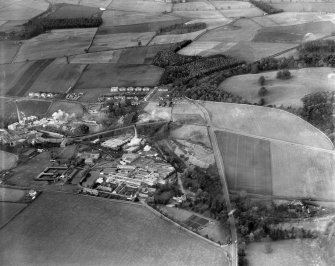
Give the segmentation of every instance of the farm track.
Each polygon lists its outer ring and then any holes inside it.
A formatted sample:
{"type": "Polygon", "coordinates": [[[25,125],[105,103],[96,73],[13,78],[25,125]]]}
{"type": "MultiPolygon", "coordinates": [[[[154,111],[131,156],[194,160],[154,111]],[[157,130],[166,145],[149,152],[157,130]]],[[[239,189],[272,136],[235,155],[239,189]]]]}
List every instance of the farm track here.
{"type": "Polygon", "coordinates": [[[29,90],[31,86],[46,67],[51,64],[51,62],[55,59],[48,59],[44,60],[39,60],[33,63],[29,68],[16,83],[16,85],[10,89],[10,91],[6,94],[9,96],[17,96],[22,97],[29,90]]]}

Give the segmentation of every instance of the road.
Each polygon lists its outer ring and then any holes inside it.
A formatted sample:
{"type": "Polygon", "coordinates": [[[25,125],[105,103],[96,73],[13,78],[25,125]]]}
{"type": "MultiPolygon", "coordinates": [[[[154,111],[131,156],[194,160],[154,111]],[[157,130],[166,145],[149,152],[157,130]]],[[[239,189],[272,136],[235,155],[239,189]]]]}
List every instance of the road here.
{"type": "MultiPolygon", "coordinates": [[[[204,115],[207,125],[209,136],[211,141],[214,154],[219,174],[221,178],[222,187],[223,189],[223,193],[228,212],[232,211],[231,203],[230,202],[228,185],[227,183],[223,161],[212,124],[209,113],[198,101],[189,100],[199,108],[204,115]]],[[[234,215],[232,213],[228,219],[230,227],[232,241],[231,248],[231,266],[238,266],[238,252],[237,235],[237,231],[235,223],[234,215]]]]}

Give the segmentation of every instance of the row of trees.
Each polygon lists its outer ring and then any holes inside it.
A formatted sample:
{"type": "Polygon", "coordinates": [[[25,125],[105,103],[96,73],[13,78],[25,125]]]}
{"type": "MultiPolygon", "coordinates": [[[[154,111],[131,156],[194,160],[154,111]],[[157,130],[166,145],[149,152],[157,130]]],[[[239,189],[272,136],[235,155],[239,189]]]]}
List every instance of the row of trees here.
{"type": "Polygon", "coordinates": [[[251,3],[268,14],[273,14],[280,13],[284,11],[283,9],[278,9],[272,6],[268,3],[266,2],[253,0],[249,0],[250,2],[251,3]]]}
{"type": "Polygon", "coordinates": [[[75,18],[57,19],[53,19],[43,18],[38,20],[38,21],[42,26],[45,30],[57,29],[72,28],[80,28],[99,27],[102,23],[102,18],[100,17],[91,17],[89,18],[84,17],[80,18],[75,18]]]}

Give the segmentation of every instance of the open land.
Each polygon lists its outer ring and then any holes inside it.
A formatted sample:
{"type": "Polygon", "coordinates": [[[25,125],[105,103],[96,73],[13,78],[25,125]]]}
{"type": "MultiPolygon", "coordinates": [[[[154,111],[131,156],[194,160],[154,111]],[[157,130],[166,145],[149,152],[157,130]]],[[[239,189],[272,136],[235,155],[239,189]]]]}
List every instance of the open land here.
{"type": "Polygon", "coordinates": [[[210,140],[208,134],[207,127],[204,126],[192,125],[185,124],[180,127],[177,128],[170,131],[170,136],[175,139],[187,140],[195,143],[199,143],[204,145],[207,147],[211,147],[211,145],[210,140]]]}
{"type": "Polygon", "coordinates": [[[45,192],[36,199],[34,203],[26,209],[9,224],[0,231],[0,240],[2,248],[0,253],[4,263],[9,263],[31,265],[44,265],[50,263],[57,265],[78,263],[85,265],[97,264],[102,265],[164,265],[228,265],[225,255],[221,250],[182,231],[156,216],[142,206],[108,201],[92,198],[67,194],[45,192]],[[124,253],[125,249],[132,253],[124,253]],[[146,245],[139,245],[142,241],[146,245]]]}
{"type": "Polygon", "coordinates": [[[157,85],[162,74],[164,69],[157,67],[149,65],[126,65],[104,64],[92,64],[87,67],[76,84],[76,88],[84,89],[89,88],[107,88],[113,86],[153,86],[157,85]]]}
{"type": "Polygon", "coordinates": [[[66,5],[62,5],[56,6],[56,9],[52,13],[47,16],[48,19],[59,19],[78,18],[90,18],[96,15],[101,12],[98,8],[85,6],[81,5],[74,5],[64,4],[66,5]]]}
{"type": "Polygon", "coordinates": [[[157,108],[157,103],[155,102],[149,102],[144,109],[145,113],[145,114],[140,117],[141,122],[146,122],[150,120],[164,120],[169,121],[171,120],[171,116],[172,108],[168,107],[161,107],[157,108]]]}
{"type": "Polygon", "coordinates": [[[18,202],[23,199],[24,195],[25,195],[26,191],[24,190],[9,188],[0,187],[0,201],[13,202],[18,202]]]}
{"type": "Polygon", "coordinates": [[[240,104],[208,102],[204,102],[204,107],[210,112],[213,125],[217,128],[236,132],[237,133],[248,134],[260,137],[275,139],[287,142],[302,144],[308,146],[331,150],[334,149],[332,142],[320,131],[299,117],[285,111],[277,109],[265,107],[240,104]]]}
{"type": "Polygon", "coordinates": [[[19,48],[19,45],[12,41],[3,41],[1,42],[0,43],[0,51],[3,51],[1,52],[0,53],[0,64],[4,64],[11,63],[17,52],[19,48]]]}
{"type": "Polygon", "coordinates": [[[0,16],[1,20],[21,20],[30,19],[40,14],[48,8],[48,3],[41,1],[16,1],[14,2],[8,1],[8,5],[0,8],[0,16]]]}
{"type": "Polygon", "coordinates": [[[130,0],[126,1],[122,0],[113,0],[109,6],[108,5],[108,9],[114,9],[124,11],[134,11],[138,12],[157,13],[161,13],[165,11],[170,12],[172,7],[172,3],[161,2],[149,0],[130,0]]]}
{"type": "Polygon", "coordinates": [[[302,1],[304,2],[299,2],[273,3],[271,5],[276,8],[281,9],[288,12],[331,12],[329,13],[335,12],[335,8],[333,4],[333,2],[328,2],[324,1],[321,3],[312,2],[308,2],[302,1]]]}
{"type": "Polygon", "coordinates": [[[0,170],[5,170],[10,169],[16,166],[17,160],[18,162],[18,157],[15,155],[11,153],[5,152],[7,151],[0,150],[0,170]]]}
{"type": "Polygon", "coordinates": [[[280,105],[296,107],[302,107],[303,104],[301,100],[306,94],[322,91],[335,91],[335,82],[332,78],[328,78],[328,75],[333,73],[333,68],[322,67],[320,68],[310,68],[291,70],[292,78],[287,80],[280,80],[276,78],[277,71],[272,71],[259,74],[251,74],[235,76],[228,79],[221,83],[220,88],[226,91],[233,93],[242,97],[252,103],[258,103],[260,98],[258,94],[260,87],[258,80],[260,76],[264,76],[266,80],[265,86],[269,93],[264,97],[266,104],[268,104],[280,106],[280,105]]]}
{"type": "Polygon", "coordinates": [[[1,212],[0,219],[0,228],[1,228],[9,222],[20,212],[27,206],[27,204],[21,203],[3,202],[0,201],[0,214],[1,212]]]}
{"type": "Polygon", "coordinates": [[[38,100],[20,100],[16,102],[18,108],[21,113],[24,113],[25,116],[32,116],[32,115],[41,117],[46,114],[50,106],[51,102],[52,101],[38,100]]]}
{"type": "Polygon", "coordinates": [[[23,41],[23,43],[19,50],[19,51],[14,60],[14,62],[20,62],[28,60],[37,60],[51,58],[62,57],[72,55],[85,53],[84,52],[85,49],[89,48],[91,41],[95,34],[98,28],[86,28],[84,29],[73,29],[51,30],[50,32],[42,34],[36,37],[23,41]]]}
{"type": "Polygon", "coordinates": [[[189,124],[195,124],[204,125],[205,123],[204,119],[203,114],[194,104],[190,104],[187,102],[180,102],[182,103],[177,103],[173,105],[172,112],[172,120],[175,122],[183,122],[189,124]]]}
{"type": "Polygon", "coordinates": [[[122,52],[122,50],[116,50],[114,51],[106,51],[100,52],[86,53],[78,55],[70,56],[68,61],[72,64],[85,64],[106,63],[117,63],[119,59],[122,52]]]}

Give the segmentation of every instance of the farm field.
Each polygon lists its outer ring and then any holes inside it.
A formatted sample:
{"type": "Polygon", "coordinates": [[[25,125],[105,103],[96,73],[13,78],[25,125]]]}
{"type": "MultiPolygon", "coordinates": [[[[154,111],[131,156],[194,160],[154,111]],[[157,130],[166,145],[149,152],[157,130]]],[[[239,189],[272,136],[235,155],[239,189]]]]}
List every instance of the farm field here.
{"type": "MultiPolygon", "coordinates": [[[[13,2],[9,2],[9,5],[5,7],[1,7],[0,10],[0,16],[1,20],[27,20],[32,18],[40,14],[48,8],[48,4],[45,2],[41,1],[37,2],[35,1],[34,5],[30,5],[27,3],[29,5],[23,4],[21,4],[27,2],[25,1],[21,1],[17,2],[15,0],[14,4],[13,2]],[[42,6],[43,10],[39,9],[35,7],[36,3],[41,8],[42,6]],[[24,10],[24,12],[21,11],[24,10]]],[[[32,1],[26,1],[30,3],[32,1]]]]}
{"type": "Polygon", "coordinates": [[[59,193],[44,192],[26,209],[10,223],[0,231],[0,242],[2,247],[0,254],[5,264],[22,262],[26,265],[43,265],[47,262],[59,265],[79,263],[81,265],[92,265],[92,263],[100,265],[202,265],[228,265],[225,255],[221,250],[182,231],[158,217],[141,205],[136,205],[113,201],[107,201],[96,198],[59,193]],[[126,249],[131,252],[131,256],[123,251],[126,249]],[[147,244],[138,246],[139,241],[147,244]],[[33,215],[40,212],[39,216],[33,215]],[[72,232],[70,238],[68,232],[72,232]]]}
{"type": "MultiPolygon", "coordinates": [[[[16,166],[17,160],[18,162],[18,157],[14,154],[6,152],[7,151],[0,150],[0,170],[6,170],[11,168],[15,166],[16,166]]],[[[1,193],[1,189],[0,187],[0,191],[1,193]]]]}
{"type": "Polygon", "coordinates": [[[79,64],[58,64],[53,62],[46,67],[35,81],[30,87],[29,92],[35,92],[42,91],[46,92],[65,93],[71,87],[73,87],[83,71],[87,65],[79,64]]]}
{"type": "Polygon", "coordinates": [[[82,89],[107,88],[113,86],[155,86],[157,85],[162,74],[164,69],[157,67],[149,65],[126,65],[104,64],[93,64],[88,66],[85,70],[77,83],[75,88],[82,89]]]}
{"type": "Polygon", "coordinates": [[[296,107],[302,107],[303,105],[301,98],[310,93],[321,91],[335,91],[335,81],[327,78],[329,74],[334,73],[332,68],[323,67],[321,68],[310,68],[291,70],[292,78],[288,80],[277,80],[276,75],[277,71],[266,72],[261,74],[250,74],[235,76],[228,79],[221,83],[220,88],[226,91],[233,93],[242,97],[251,103],[255,103],[259,102],[260,98],[258,95],[258,91],[260,87],[258,80],[260,76],[264,76],[266,80],[265,86],[269,93],[264,97],[266,104],[268,104],[280,106],[280,105],[296,107]]]}
{"type": "Polygon", "coordinates": [[[9,222],[21,211],[27,206],[27,204],[21,203],[17,203],[1,202],[0,200],[0,214],[1,212],[0,219],[0,229],[9,222]]]}
{"type": "Polygon", "coordinates": [[[7,120],[5,119],[12,118],[17,118],[17,112],[15,103],[10,99],[6,98],[0,98],[0,107],[1,105],[0,119],[7,120]]]}
{"type": "Polygon", "coordinates": [[[69,62],[72,64],[85,64],[106,63],[117,63],[122,52],[122,50],[116,50],[114,51],[107,51],[99,52],[87,53],[71,56],[69,58],[69,62]]]}
{"type": "Polygon", "coordinates": [[[335,29],[335,24],[329,21],[320,21],[316,22],[312,22],[294,25],[283,26],[265,27],[259,30],[253,39],[254,42],[277,42],[294,43],[298,44],[306,38],[306,34],[313,34],[316,38],[320,38],[331,34],[335,29]]]}
{"type": "Polygon", "coordinates": [[[224,164],[229,188],[231,190],[244,190],[249,193],[264,194],[272,194],[271,154],[270,145],[270,141],[250,137],[224,131],[215,131],[215,133],[224,164]]]}
{"type": "Polygon", "coordinates": [[[297,239],[292,240],[287,240],[275,241],[271,242],[271,246],[274,251],[270,254],[265,254],[265,243],[254,243],[248,244],[246,252],[247,254],[247,259],[251,266],[269,266],[267,265],[276,266],[288,265],[303,266],[313,266],[317,265],[322,266],[328,265],[321,259],[321,255],[316,246],[317,246],[316,240],[306,239],[301,240],[297,239]]]}
{"type": "Polygon", "coordinates": [[[120,49],[130,47],[139,46],[138,42],[142,42],[140,46],[144,46],[148,44],[153,37],[155,36],[155,32],[146,32],[142,33],[125,33],[96,35],[92,44],[92,45],[89,50],[91,52],[103,51],[107,50],[120,49]]]}
{"type": "Polygon", "coordinates": [[[24,113],[25,116],[32,116],[32,115],[36,116],[41,117],[45,114],[46,114],[50,106],[51,102],[52,101],[38,100],[19,100],[15,102],[18,108],[21,113],[24,113]]]}
{"type": "Polygon", "coordinates": [[[84,53],[84,50],[88,48],[96,32],[97,28],[88,28],[84,29],[73,29],[51,30],[50,32],[42,34],[29,40],[25,40],[20,48],[18,53],[15,58],[14,62],[20,62],[28,60],[37,60],[50,58],[61,57],[78,54],[84,53]]]}
{"type": "Polygon", "coordinates": [[[259,9],[255,7],[250,7],[252,8],[236,9],[224,10],[220,10],[222,14],[226,17],[230,18],[241,17],[250,17],[259,16],[263,15],[263,12],[259,9]]]}
{"type": "Polygon", "coordinates": [[[150,0],[126,0],[128,1],[120,0],[113,0],[109,6],[108,7],[109,9],[113,9],[125,11],[132,11],[141,12],[156,13],[171,12],[172,7],[172,3],[167,3],[163,1],[161,2],[150,0]]]}
{"type": "Polygon", "coordinates": [[[202,144],[207,147],[212,148],[211,143],[208,134],[207,127],[205,126],[191,125],[185,124],[180,127],[174,129],[170,131],[170,136],[175,139],[185,140],[196,143],[202,144]]]}
{"type": "Polygon", "coordinates": [[[333,2],[329,2],[323,1],[322,3],[312,2],[303,2],[275,3],[270,4],[275,8],[282,9],[286,12],[335,12],[335,7],[333,2]]]}
{"type": "Polygon", "coordinates": [[[14,42],[10,41],[1,41],[0,44],[0,64],[6,64],[11,63],[16,54],[19,49],[19,45],[14,42]]]}
{"type": "MultiPolygon", "coordinates": [[[[223,46],[220,41],[200,41],[196,40],[198,41],[193,42],[187,46],[177,52],[180,54],[185,55],[199,55],[203,54],[207,52],[220,53],[220,50],[214,49],[220,45],[223,46]]],[[[227,43],[228,48],[235,45],[236,43],[234,42],[232,43],[227,43]]]]}
{"type": "Polygon", "coordinates": [[[189,33],[181,34],[160,35],[156,36],[150,43],[150,45],[164,44],[182,42],[180,41],[188,40],[192,40],[199,36],[201,34],[207,30],[205,29],[203,30],[201,30],[189,33]]]}
{"type": "Polygon", "coordinates": [[[219,19],[226,18],[218,11],[214,10],[211,10],[207,11],[173,11],[173,13],[174,15],[188,18],[195,19],[219,19]]]}
{"type": "Polygon", "coordinates": [[[203,125],[205,125],[205,121],[203,115],[203,113],[193,104],[187,103],[189,102],[186,102],[182,103],[177,103],[173,105],[172,112],[172,119],[174,122],[178,122],[191,123],[203,125]]]}
{"type": "Polygon", "coordinates": [[[91,7],[82,5],[78,5],[64,4],[65,5],[60,5],[56,6],[55,11],[54,11],[47,16],[48,19],[59,19],[78,18],[90,18],[94,16],[98,16],[101,11],[96,7],[91,7]]]}
{"type": "Polygon", "coordinates": [[[295,145],[271,142],[271,153],[273,180],[273,194],[275,195],[295,197],[308,197],[329,200],[335,200],[335,193],[334,189],[335,185],[334,175],[335,171],[335,156],[334,152],[325,150],[320,150],[309,147],[297,146],[295,145]]]}
{"type": "Polygon", "coordinates": [[[208,2],[204,1],[203,2],[199,1],[200,2],[196,1],[195,2],[177,3],[173,5],[173,11],[204,11],[215,10],[215,7],[208,2]]]}
{"type": "Polygon", "coordinates": [[[18,202],[23,199],[24,195],[25,197],[26,192],[25,190],[15,189],[10,188],[0,187],[0,202],[4,201],[11,202],[18,202]]]}
{"type": "Polygon", "coordinates": [[[334,149],[332,142],[320,131],[302,119],[290,113],[277,109],[265,107],[241,104],[210,102],[205,102],[204,107],[209,111],[213,125],[214,126],[219,129],[233,131],[237,133],[254,135],[255,136],[280,140],[293,143],[302,144],[308,146],[330,150],[334,149]]]}
{"type": "Polygon", "coordinates": [[[307,23],[312,22],[325,21],[329,21],[334,22],[335,17],[334,14],[320,14],[320,12],[282,12],[284,13],[280,13],[267,16],[266,17],[275,23],[279,25],[291,25],[307,23]]]}

